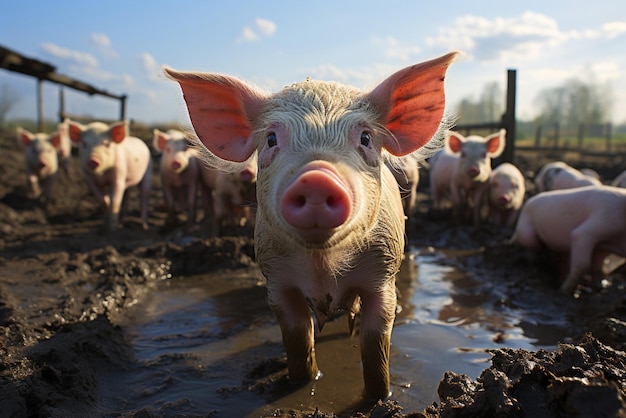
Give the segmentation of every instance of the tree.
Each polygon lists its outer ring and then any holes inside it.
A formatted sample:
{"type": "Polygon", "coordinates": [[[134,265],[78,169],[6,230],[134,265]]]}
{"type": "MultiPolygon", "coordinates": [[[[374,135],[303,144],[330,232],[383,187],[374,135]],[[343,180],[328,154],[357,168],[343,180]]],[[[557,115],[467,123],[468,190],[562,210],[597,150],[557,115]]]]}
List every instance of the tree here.
{"type": "Polygon", "coordinates": [[[0,126],[4,123],[6,116],[11,109],[17,102],[19,99],[19,97],[13,88],[9,85],[5,83],[2,87],[0,91],[0,126]]]}
{"type": "Polygon", "coordinates": [[[588,68],[585,75],[585,79],[581,80],[576,78],[568,80],[561,86],[543,90],[536,95],[535,102],[539,109],[538,119],[543,123],[559,123],[569,126],[601,124],[609,122],[614,99],[609,83],[601,84],[597,82],[592,71],[588,68]]]}
{"type": "Polygon", "coordinates": [[[471,98],[465,98],[460,101],[457,109],[459,122],[463,124],[496,121],[500,119],[503,111],[503,96],[501,88],[497,82],[490,82],[485,85],[478,101],[475,101],[471,98]]]}

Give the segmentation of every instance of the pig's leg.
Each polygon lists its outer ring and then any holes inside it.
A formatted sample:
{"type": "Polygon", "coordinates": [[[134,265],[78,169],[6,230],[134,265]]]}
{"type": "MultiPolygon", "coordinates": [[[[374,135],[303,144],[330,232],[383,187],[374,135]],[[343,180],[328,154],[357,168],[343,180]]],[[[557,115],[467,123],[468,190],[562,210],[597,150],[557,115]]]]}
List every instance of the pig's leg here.
{"type": "Polygon", "coordinates": [[[389,394],[390,387],[389,368],[389,357],[391,336],[396,307],[396,296],[395,287],[390,286],[382,293],[361,295],[362,303],[361,338],[361,354],[365,387],[365,397],[372,399],[385,399],[389,394]]]}
{"type": "Polygon", "coordinates": [[[281,300],[277,302],[270,301],[270,305],[281,329],[282,337],[287,356],[287,362],[290,382],[297,384],[315,379],[318,375],[318,370],[315,358],[314,345],[314,324],[310,309],[301,293],[294,288],[281,293],[281,300]]]}
{"type": "Polygon", "coordinates": [[[124,179],[114,181],[111,187],[111,203],[108,212],[109,215],[106,221],[105,228],[108,232],[113,231],[117,228],[119,221],[120,212],[124,196],[125,188],[125,183],[124,179]]]}
{"type": "Polygon", "coordinates": [[[187,188],[187,224],[191,224],[195,223],[195,210],[196,206],[197,186],[197,182],[191,181],[187,188]]]}
{"type": "Polygon", "coordinates": [[[176,211],[175,208],[175,201],[172,187],[169,183],[164,181],[163,184],[163,195],[167,212],[166,225],[170,225],[174,224],[176,211]]]}
{"type": "Polygon", "coordinates": [[[580,279],[584,274],[588,273],[590,269],[593,250],[596,242],[596,238],[592,231],[587,231],[583,228],[578,228],[571,232],[570,263],[568,276],[559,289],[561,293],[571,294],[575,289],[580,279]]]}
{"type": "Polygon", "coordinates": [[[39,178],[34,174],[30,174],[29,177],[29,187],[31,194],[31,196],[35,199],[39,198],[41,194],[41,191],[39,183],[39,178]]]}

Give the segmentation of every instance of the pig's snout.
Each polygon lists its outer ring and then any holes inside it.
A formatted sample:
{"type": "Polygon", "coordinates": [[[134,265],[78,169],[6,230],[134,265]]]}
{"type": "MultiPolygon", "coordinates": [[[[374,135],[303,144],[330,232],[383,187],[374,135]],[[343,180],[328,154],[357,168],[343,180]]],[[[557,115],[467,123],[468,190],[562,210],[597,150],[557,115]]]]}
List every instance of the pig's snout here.
{"type": "Polygon", "coordinates": [[[350,192],[336,174],[330,170],[322,168],[312,168],[301,173],[285,191],[280,203],[280,210],[286,222],[299,230],[328,230],[342,225],[350,215],[352,203],[350,192]]]}
{"type": "Polygon", "coordinates": [[[171,163],[172,170],[179,170],[182,166],[181,162],[176,160],[171,163]]]}
{"type": "Polygon", "coordinates": [[[503,206],[508,205],[511,201],[511,197],[507,195],[502,195],[497,198],[497,202],[498,204],[503,206]]]}
{"type": "Polygon", "coordinates": [[[255,174],[251,169],[247,168],[240,172],[240,179],[244,182],[248,183],[253,181],[255,177],[255,174]]]}
{"type": "Polygon", "coordinates": [[[42,159],[41,158],[38,162],[37,167],[38,169],[42,169],[46,167],[47,165],[46,161],[42,159]]]}
{"type": "Polygon", "coordinates": [[[91,170],[95,170],[100,166],[100,162],[96,159],[94,158],[90,158],[87,162],[86,164],[89,169],[91,170]]]}
{"type": "Polygon", "coordinates": [[[469,168],[468,167],[467,174],[470,178],[474,178],[478,176],[480,174],[480,170],[477,166],[473,166],[469,168]]]}

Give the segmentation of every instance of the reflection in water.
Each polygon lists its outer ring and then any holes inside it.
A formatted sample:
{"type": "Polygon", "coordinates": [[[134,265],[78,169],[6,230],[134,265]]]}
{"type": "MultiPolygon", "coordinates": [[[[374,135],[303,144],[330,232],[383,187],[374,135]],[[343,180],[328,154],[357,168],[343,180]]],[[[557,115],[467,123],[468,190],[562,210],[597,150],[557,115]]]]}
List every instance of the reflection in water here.
{"type": "MultiPolygon", "coordinates": [[[[330,321],[317,337],[316,350],[318,364],[323,374],[321,379],[287,393],[276,394],[268,405],[266,394],[246,390],[245,380],[251,369],[272,359],[282,359],[284,355],[279,329],[267,305],[262,281],[246,274],[240,276],[211,275],[173,280],[137,307],[132,321],[123,325],[135,347],[139,366],[122,376],[115,377],[121,384],[102,395],[112,411],[148,408],[160,408],[171,403],[173,414],[204,414],[220,410],[219,416],[257,416],[281,408],[341,412],[358,401],[363,390],[358,336],[349,337],[346,316],[330,321]]],[[[490,361],[486,350],[505,346],[524,349],[551,348],[566,332],[566,324],[548,308],[539,310],[521,300],[504,300],[492,280],[478,279],[447,265],[449,257],[463,257],[472,253],[445,253],[426,249],[408,252],[397,278],[399,299],[396,323],[392,338],[391,359],[392,397],[409,410],[420,410],[437,400],[436,391],[444,372],[449,370],[476,378],[490,361]]]]}

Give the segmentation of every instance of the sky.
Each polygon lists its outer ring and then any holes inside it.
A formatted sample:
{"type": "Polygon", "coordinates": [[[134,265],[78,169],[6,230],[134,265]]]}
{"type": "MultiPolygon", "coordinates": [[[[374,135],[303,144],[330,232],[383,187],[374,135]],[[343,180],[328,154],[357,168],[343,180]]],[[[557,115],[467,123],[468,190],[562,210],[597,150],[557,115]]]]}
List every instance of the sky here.
{"type": "MultiPolygon", "coordinates": [[[[148,124],[189,122],[178,84],[163,77],[163,64],[184,71],[214,72],[233,75],[271,92],[308,77],[337,81],[368,90],[399,69],[457,50],[463,55],[449,68],[446,79],[447,108],[452,112],[462,99],[478,100],[486,84],[498,82],[504,95],[508,68],[517,70],[517,119],[530,120],[538,114],[537,95],[542,90],[561,86],[570,79],[591,80],[609,88],[614,106],[610,119],[615,123],[626,123],[626,1],[608,0],[535,1],[472,1],[362,0],[270,1],[217,0],[143,1],[41,1],[3,2],[0,18],[0,45],[53,65],[58,72],[117,95],[127,94],[127,118],[148,124]]],[[[0,69],[0,89],[7,84],[18,98],[6,118],[36,118],[37,83],[33,78],[0,69]]],[[[64,88],[66,112],[113,120],[119,116],[119,103],[113,99],[88,95],[64,88]]],[[[44,117],[56,120],[59,108],[59,85],[43,82],[44,117]]]]}

